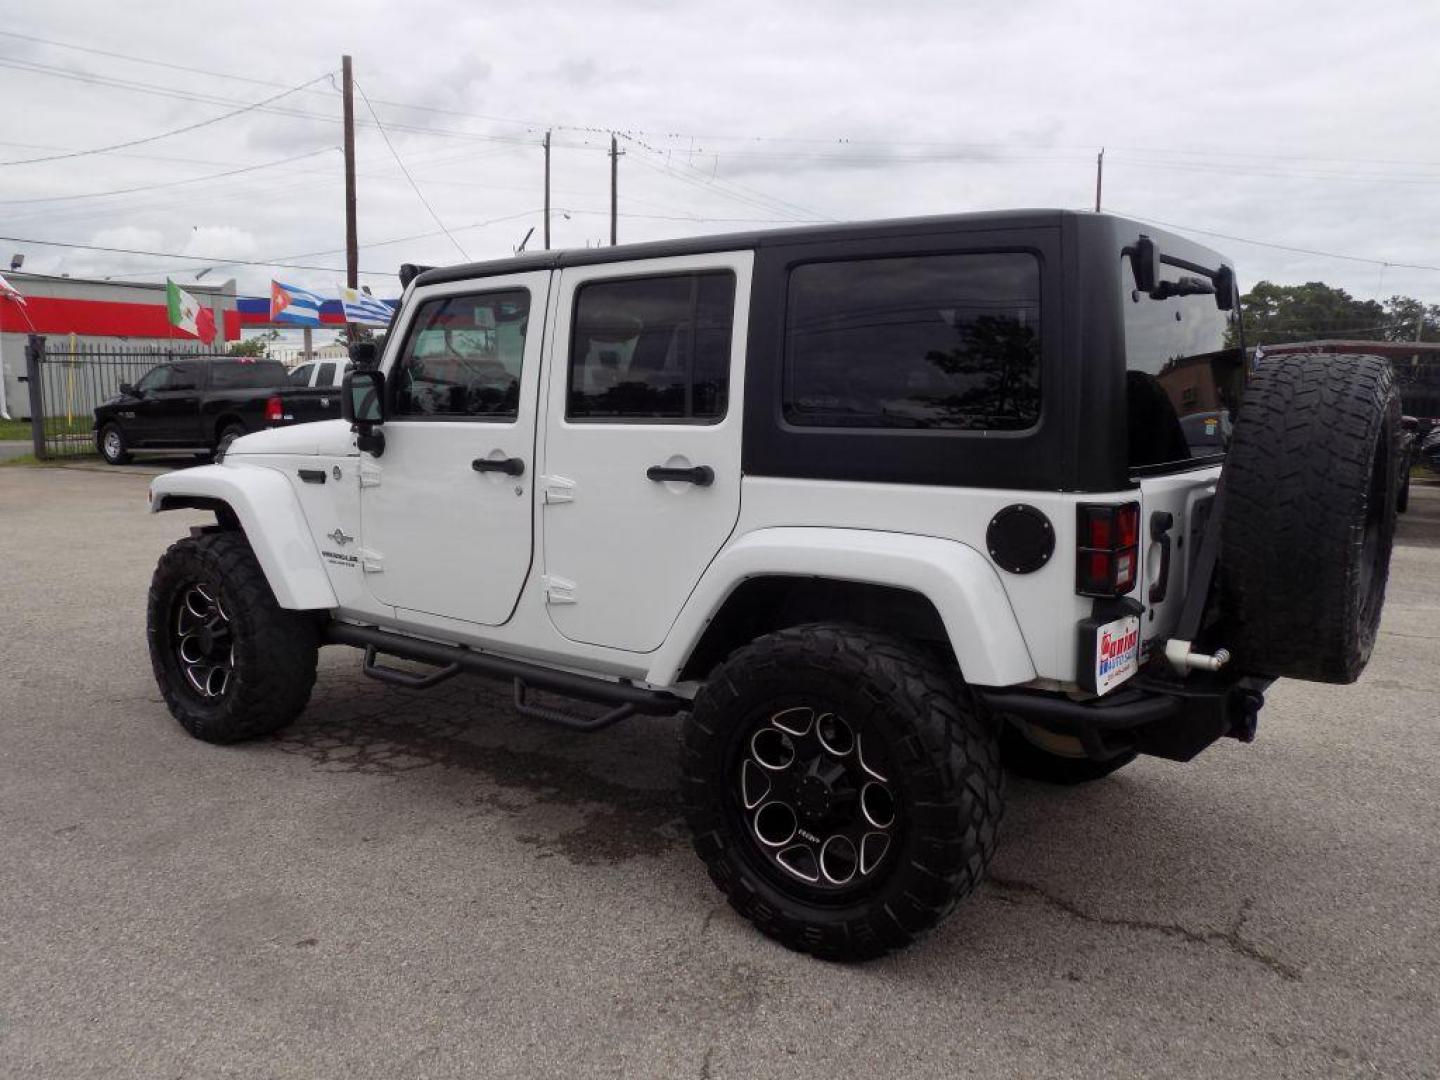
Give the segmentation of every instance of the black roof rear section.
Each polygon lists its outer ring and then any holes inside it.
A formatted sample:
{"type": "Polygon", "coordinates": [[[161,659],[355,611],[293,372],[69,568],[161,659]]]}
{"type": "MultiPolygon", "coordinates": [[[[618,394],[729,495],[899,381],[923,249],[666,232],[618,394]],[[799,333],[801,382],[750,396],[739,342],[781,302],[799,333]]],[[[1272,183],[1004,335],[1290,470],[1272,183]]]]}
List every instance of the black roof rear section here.
{"type": "Polygon", "coordinates": [[[1024,209],[854,222],[844,222],[782,229],[758,230],[604,247],[545,251],[480,262],[425,269],[414,279],[417,287],[511,273],[602,263],[680,256],[798,244],[818,244],[914,234],[1059,225],[1064,218],[1077,216],[1076,212],[1053,209],[1024,209]]]}

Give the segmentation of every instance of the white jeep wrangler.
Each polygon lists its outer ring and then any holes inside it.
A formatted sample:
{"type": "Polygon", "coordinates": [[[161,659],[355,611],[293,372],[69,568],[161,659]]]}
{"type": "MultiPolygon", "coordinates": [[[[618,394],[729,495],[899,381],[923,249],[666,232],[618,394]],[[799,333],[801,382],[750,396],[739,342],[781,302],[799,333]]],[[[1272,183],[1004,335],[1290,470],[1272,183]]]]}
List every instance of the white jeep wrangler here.
{"type": "Polygon", "coordinates": [[[1278,676],[1346,683],[1359,676],[1376,638],[1394,528],[1399,410],[1388,364],[1371,356],[1292,356],[1246,368],[1233,270],[1218,254],[1130,220],[1060,211],[1015,211],[766,232],[520,257],[441,269],[403,268],[404,298],[380,358],[360,345],[345,387],[346,419],[245,435],[217,463],[156,478],[150,509],[212,508],[218,521],[170,547],[155,572],[147,609],[153,670],[170,709],[193,736],[220,744],[276,731],[306,708],[322,644],[363,648],[366,675],[417,689],[465,672],[513,680],[519,711],[584,732],[642,713],[680,715],[684,811],[711,877],[739,912],[786,945],[832,958],[866,958],[912,941],[976,887],[993,852],[1003,805],[1003,769],[1064,784],[1099,779],[1143,753],[1186,761],[1221,736],[1252,739],[1264,688],[1278,676]],[[592,703],[575,715],[528,699],[533,689],[592,703]]]}

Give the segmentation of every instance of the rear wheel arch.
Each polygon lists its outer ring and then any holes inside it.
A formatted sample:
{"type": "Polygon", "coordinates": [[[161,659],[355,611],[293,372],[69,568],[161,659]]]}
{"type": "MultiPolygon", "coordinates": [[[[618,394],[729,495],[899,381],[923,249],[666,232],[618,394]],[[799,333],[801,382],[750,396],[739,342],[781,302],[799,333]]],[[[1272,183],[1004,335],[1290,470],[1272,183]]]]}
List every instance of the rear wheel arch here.
{"type": "Polygon", "coordinates": [[[824,622],[839,622],[911,640],[923,645],[947,666],[959,667],[945,624],[935,604],[922,593],[898,586],[838,579],[775,574],[749,578],[734,589],[718,609],[681,667],[680,680],[702,680],[734,651],[767,634],[803,625],[824,622]]]}

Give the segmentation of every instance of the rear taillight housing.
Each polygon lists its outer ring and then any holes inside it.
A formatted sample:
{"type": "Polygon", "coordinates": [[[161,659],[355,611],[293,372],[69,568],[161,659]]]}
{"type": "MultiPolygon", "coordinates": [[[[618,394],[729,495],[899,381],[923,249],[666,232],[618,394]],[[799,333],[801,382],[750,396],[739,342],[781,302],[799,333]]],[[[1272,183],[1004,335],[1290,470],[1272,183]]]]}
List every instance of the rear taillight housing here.
{"type": "Polygon", "coordinates": [[[1134,589],[1138,573],[1139,551],[1139,504],[1133,502],[1113,505],[1085,504],[1078,505],[1076,575],[1076,593],[1083,596],[1102,597],[1121,597],[1134,589]]]}
{"type": "Polygon", "coordinates": [[[283,404],[280,395],[270,396],[266,403],[265,412],[265,419],[267,423],[279,423],[283,418],[283,404]]]}

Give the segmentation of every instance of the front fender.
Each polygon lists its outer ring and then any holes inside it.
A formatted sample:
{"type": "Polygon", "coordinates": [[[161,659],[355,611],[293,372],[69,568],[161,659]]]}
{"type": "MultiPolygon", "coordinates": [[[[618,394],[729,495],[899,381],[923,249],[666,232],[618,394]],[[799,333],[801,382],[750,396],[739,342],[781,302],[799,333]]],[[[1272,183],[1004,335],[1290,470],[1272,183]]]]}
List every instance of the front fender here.
{"type": "Polygon", "coordinates": [[[198,505],[225,504],[238,519],[281,608],[298,610],[331,609],[338,605],[297,498],[285,474],[268,468],[238,464],[205,466],[175,471],[155,478],[150,485],[150,509],[152,513],[198,505]]]}
{"type": "Polygon", "coordinates": [[[1007,595],[995,571],[985,557],[967,545],[939,538],[868,530],[833,528],[783,527],[751,531],[721,553],[708,568],[652,662],[646,681],[655,686],[672,686],[708,624],[734,590],[747,579],[766,576],[798,576],[882,585],[909,590],[927,598],[939,613],[966,682],[982,686],[1007,686],[1035,679],[1036,670],[1007,595]]]}

